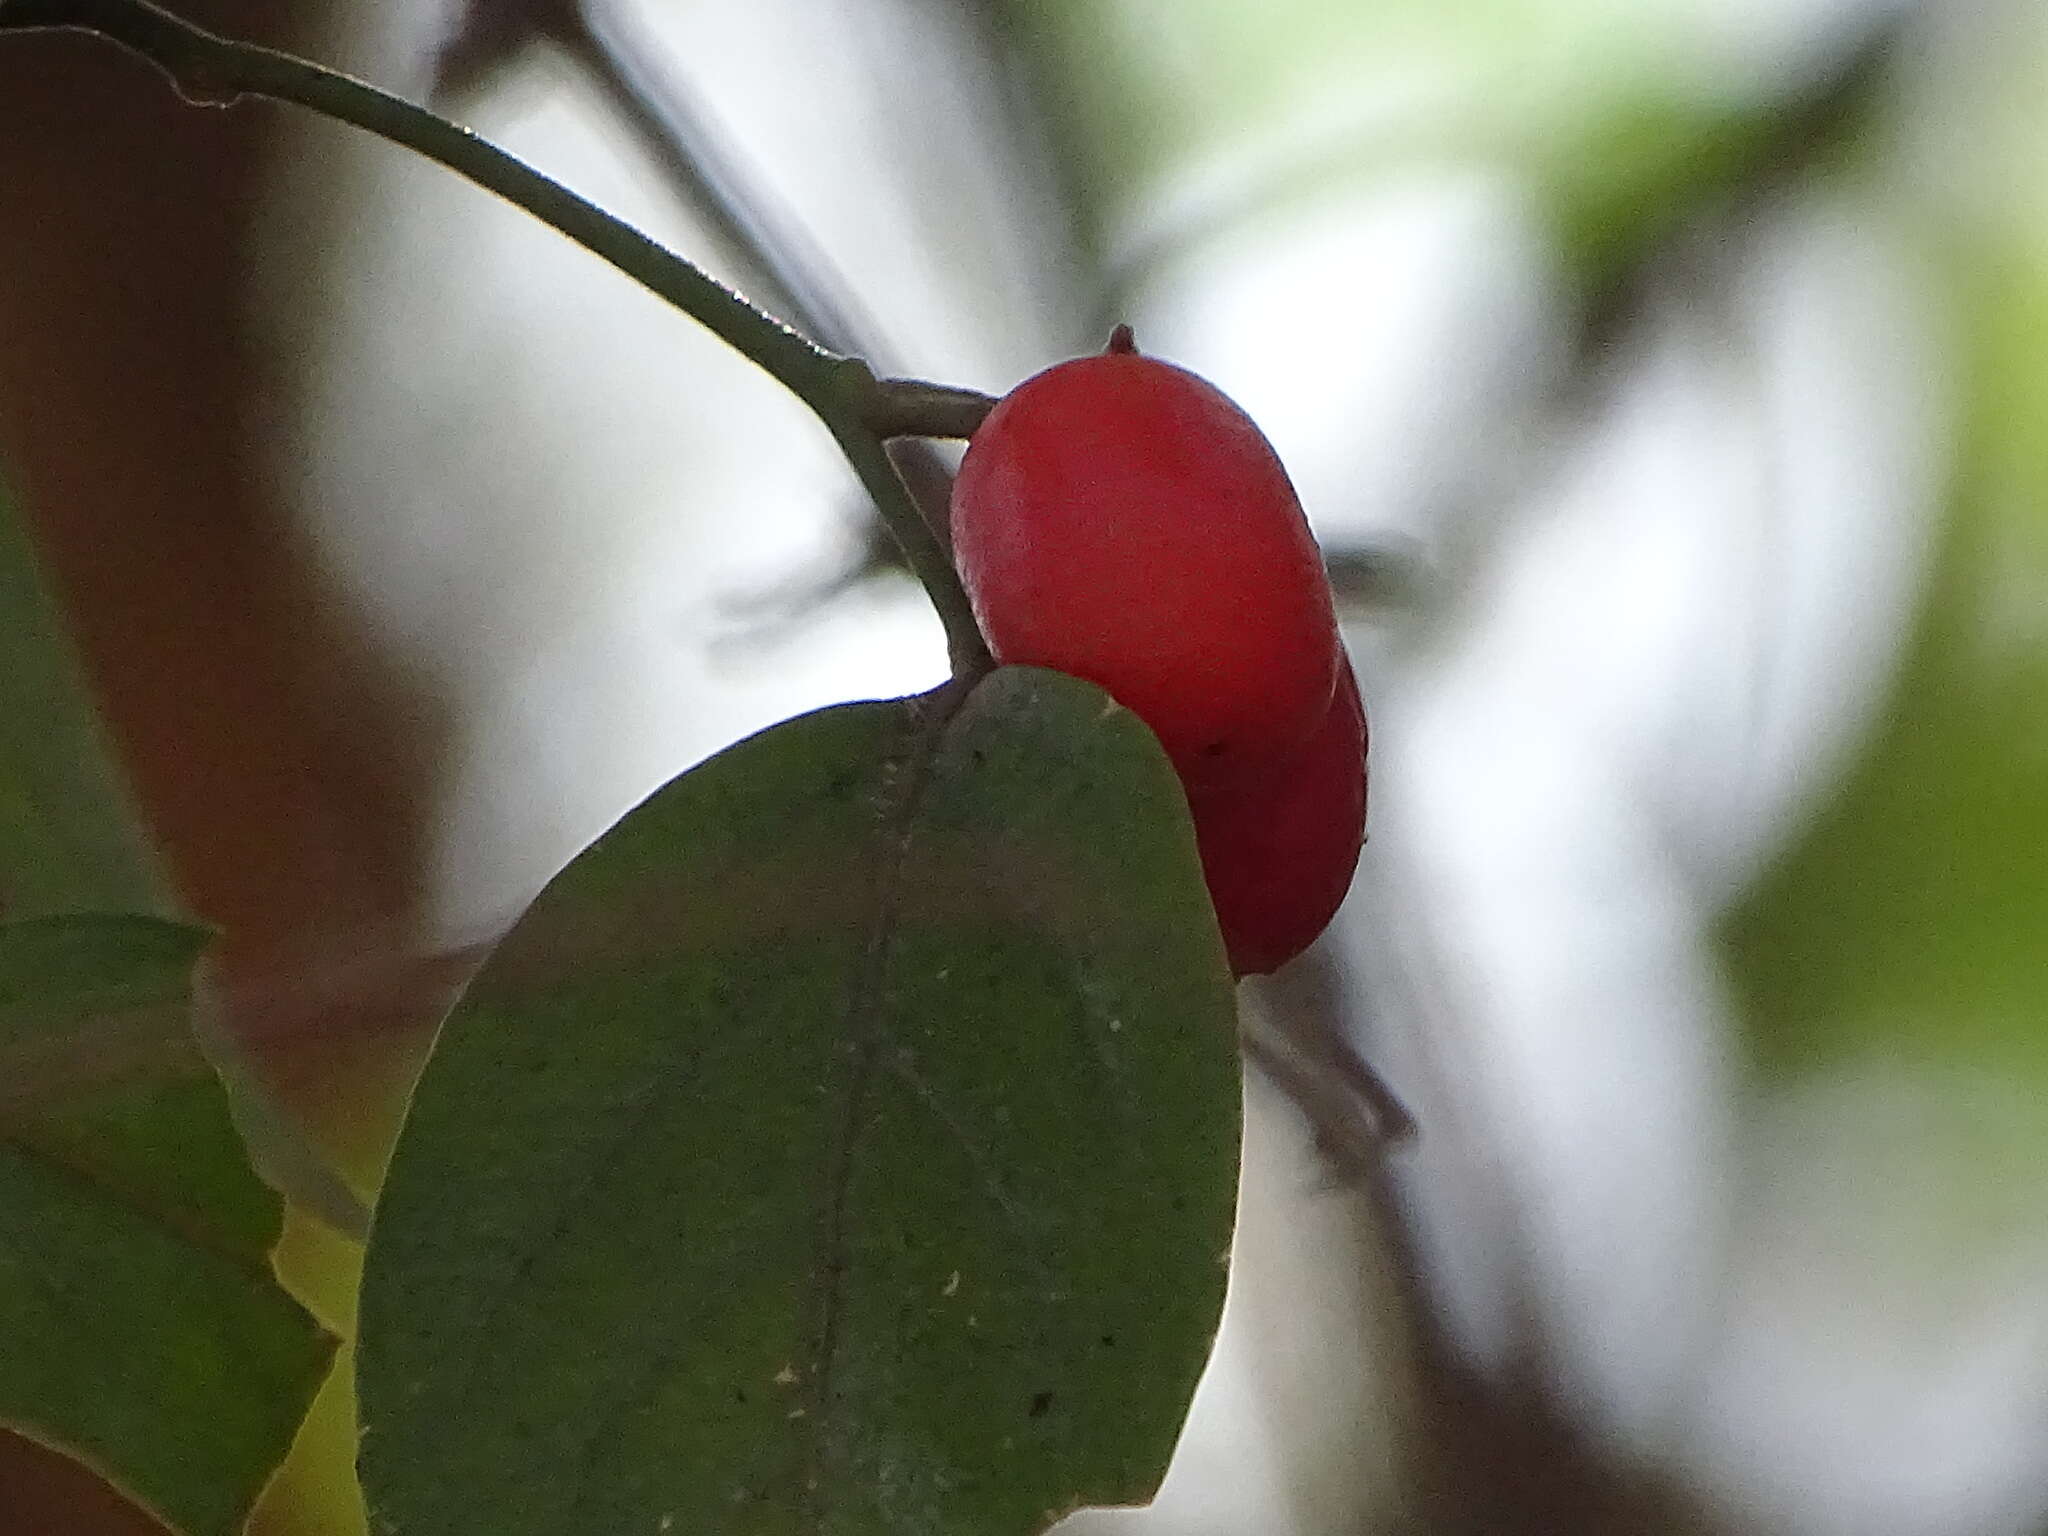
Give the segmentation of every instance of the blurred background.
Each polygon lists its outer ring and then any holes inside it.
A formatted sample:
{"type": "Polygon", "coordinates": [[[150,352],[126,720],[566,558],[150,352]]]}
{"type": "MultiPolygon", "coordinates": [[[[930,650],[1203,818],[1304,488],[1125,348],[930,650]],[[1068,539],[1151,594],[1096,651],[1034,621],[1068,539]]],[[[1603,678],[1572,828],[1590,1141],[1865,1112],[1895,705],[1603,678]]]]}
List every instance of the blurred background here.
{"type": "MultiPolygon", "coordinates": [[[[2048,139],[2048,9],[2024,0],[749,0],[518,0],[364,5],[207,0],[196,20],[321,57],[455,115],[880,368],[996,392],[1130,321],[1145,349],[1206,374],[1260,420],[1290,468],[1331,561],[1374,727],[1372,842],[1331,939],[1246,1003],[1295,1053],[1288,1094],[1253,1076],[1245,1212],[1224,1336],[1159,1504],[1074,1518],[1073,1530],[1151,1536],[1489,1531],[1929,1536],[2048,1532],[2048,139]],[[1336,1040],[1365,1052],[1420,1122],[1412,1143],[1368,1157],[1299,1113],[1336,1040]]],[[[223,997],[249,1059],[366,1186],[446,977],[432,957],[488,936],[621,811],[694,760],[797,710],[936,682],[944,646],[920,593],[887,562],[852,479],[805,410],[704,332],[514,211],[404,154],[270,107],[181,108],[146,68],[86,39],[30,38],[0,48],[0,465],[35,530],[177,886],[227,937],[223,997]]],[[[258,1518],[268,1536],[360,1533],[339,1379],[258,1518]]],[[[49,1530],[144,1530],[53,1458],[0,1438],[0,1483],[49,1530]]],[[[318,1221],[297,1220],[283,1262],[318,1309],[345,1326],[352,1256],[318,1221]]]]}

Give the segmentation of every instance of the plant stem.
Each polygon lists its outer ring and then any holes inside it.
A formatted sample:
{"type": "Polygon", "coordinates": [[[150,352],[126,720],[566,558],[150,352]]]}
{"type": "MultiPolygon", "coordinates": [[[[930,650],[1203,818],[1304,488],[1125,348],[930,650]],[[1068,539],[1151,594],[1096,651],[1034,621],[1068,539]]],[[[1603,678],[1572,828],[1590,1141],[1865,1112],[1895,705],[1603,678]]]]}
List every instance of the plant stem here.
{"type": "Polygon", "coordinates": [[[975,681],[994,666],[988,648],[948,555],[918,509],[916,501],[878,435],[860,422],[850,422],[844,428],[828,417],[827,424],[887,525],[893,530],[903,523],[913,523],[922,537],[911,542],[898,538],[913,572],[925,586],[944,626],[953,676],[957,681],[975,681]],[[935,564],[945,578],[936,582],[926,569],[935,564]]]}
{"type": "Polygon", "coordinates": [[[907,379],[883,379],[869,398],[865,419],[870,430],[880,437],[930,437],[966,439],[972,436],[995,405],[995,399],[977,391],[907,379]]]}
{"type": "Polygon", "coordinates": [[[412,150],[496,194],[606,261],[700,323],[791,391],[813,411],[837,441],[941,615],[955,666],[985,671],[986,649],[939,536],[919,512],[881,448],[884,434],[971,429],[971,413],[956,406],[973,393],[904,381],[880,382],[864,363],[828,351],[637,230],[475,134],[409,102],[308,60],[210,33],[145,0],[0,0],[0,31],[73,30],[96,34],[135,52],[162,70],[182,96],[197,105],[230,106],[246,94],[294,104],[412,150]]]}

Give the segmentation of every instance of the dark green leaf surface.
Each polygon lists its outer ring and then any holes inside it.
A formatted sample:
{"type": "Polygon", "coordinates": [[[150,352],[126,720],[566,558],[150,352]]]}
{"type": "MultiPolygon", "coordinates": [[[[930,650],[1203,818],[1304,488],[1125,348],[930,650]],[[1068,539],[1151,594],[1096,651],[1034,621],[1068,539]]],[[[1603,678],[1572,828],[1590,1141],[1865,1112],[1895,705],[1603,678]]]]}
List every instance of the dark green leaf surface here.
{"type": "Polygon", "coordinates": [[[281,1216],[276,1196],[250,1175],[245,1157],[226,1115],[221,1090],[197,1051],[188,1020],[190,971],[210,936],[205,931],[148,917],[92,914],[0,924],[0,1104],[7,1109],[0,1133],[82,1173],[121,1199],[218,1246],[260,1258],[276,1240],[281,1216]]]}
{"type": "Polygon", "coordinates": [[[266,1257],[282,1219],[278,1199],[251,1174],[219,1084],[198,1056],[185,1023],[190,966],[208,936],[197,930],[144,917],[79,916],[0,925],[0,1203],[0,1420],[85,1459],[189,1536],[231,1536],[280,1459],[325,1370],[333,1343],[273,1280],[266,1257]]]}
{"type": "Polygon", "coordinates": [[[206,934],[148,916],[69,915],[154,909],[159,899],[148,857],[78,668],[19,522],[0,501],[0,920],[0,1113],[0,1422],[84,1459],[188,1536],[231,1536],[283,1455],[330,1358],[333,1343],[275,1282],[267,1257],[282,1218],[279,1199],[252,1174],[220,1084],[197,1050],[189,1015],[189,974],[206,934]]]}
{"type": "Polygon", "coordinates": [[[654,795],[551,884],[452,1019],[421,1085],[372,1230],[359,1360],[365,1486],[375,1530],[423,1536],[567,1536],[619,1532],[1023,1533],[1080,1503],[1143,1501],[1161,1476],[1219,1315],[1235,1201],[1239,1096],[1233,996],[1172,770],[1145,729],[1092,687],[1047,672],[1008,668],[984,682],[948,723],[928,700],[846,706],[790,721],[723,754],[654,795]]]}
{"type": "Polygon", "coordinates": [[[147,910],[156,903],[152,874],[117,772],[108,757],[96,715],[61,623],[42,583],[25,531],[0,492],[0,919],[88,909],[147,910]]]}

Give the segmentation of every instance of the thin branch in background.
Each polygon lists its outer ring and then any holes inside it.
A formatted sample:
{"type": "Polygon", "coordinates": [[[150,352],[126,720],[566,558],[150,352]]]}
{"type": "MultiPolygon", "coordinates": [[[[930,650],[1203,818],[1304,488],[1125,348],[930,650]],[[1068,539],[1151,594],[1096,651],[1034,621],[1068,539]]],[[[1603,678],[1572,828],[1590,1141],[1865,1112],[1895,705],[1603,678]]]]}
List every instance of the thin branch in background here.
{"type": "Polygon", "coordinates": [[[1340,955],[1325,939],[1270,978],[1254,983],[1265,1006],[1245,1011],[1240,1034],[1245,1053],[1289,1096],[1309,1121],[1318,1150],[1336,1178],[1348,1183],[1375,1174],[1388,1152],[1416,1134],[1415,1119],[1352,1043],[1360,1036],[1349,1017],[1351,992],[1340,955]]]}
{"type": "MultiPolygon", "coordinates": [[[[825,347],[888,369],[898,356],[835,265],[732,144],[646,29],[635,24],[626,8],[606,0],[472,0],[437,64],[441,91],[467,92],[531,44],[554,46],[596,87],[661,173],[669,189],[739,261],[764,299],[825,347]]],[[[938,452],[918,437],[969,437],[994,402],[977,392],[891,379],[875,396],[870,428],[884,438],[903,438],[889,452],[935,541],[950,554],[950,471],[938,452]]],[[[891,563],[886,544],[863,537],[862,548],[885,558],[863,557],[855,578],[891,563]]]]}
{"type": "Polygon", "coordinates": [[[1333,546],[1326,554],[1325,564],[1340,616],[1346,619],[1419,607],[1427,598],[1433,577],[1418,540],[1389,537],[1374,541],[1333,546]]]}
{"type": "Polygon", "coordinates": [[[678,72],[667,64],[660,46],[623,6],[600,0],[559,0],[548,35],[600,90],[662,172],[669,186],[709,225],[713,234],[746,260],[795,324],[832,350],[865,357],[879,369],[890,365],[894,350],[884,345],[880,329],[801,222],[769,193],[762,178],[742,160],[678,72]]]}
{"type": "MultiPolygon", "coordinates": [[[[548,35],[605,95],[679,196],[784,302],[795,323],[835,351],[864,357],[879,369],[895,366],[898,353],[829,257],[743,158],[674,68],[666,66],[659,44],[613,0],[548,0],[553,19],[548,35]]],[[[889,453],[933,535],[950,555],[950,470],[934,449],[916,436],[970,437],[993,402],[972,392],[905,383],[890,403],[907,405],[914,390],[922,416],[870,422],[879,436],[908,438],[889,453]]]]}

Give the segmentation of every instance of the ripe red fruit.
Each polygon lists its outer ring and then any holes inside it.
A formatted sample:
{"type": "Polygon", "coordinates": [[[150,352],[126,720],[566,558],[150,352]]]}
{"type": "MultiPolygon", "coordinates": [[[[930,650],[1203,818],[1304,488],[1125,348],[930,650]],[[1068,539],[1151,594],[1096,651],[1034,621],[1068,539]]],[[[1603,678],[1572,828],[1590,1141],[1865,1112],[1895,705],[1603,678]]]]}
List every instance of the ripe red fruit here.
{"type": "Polygon", "coordinates": [[[1239,781],[1206,790],[1190,786],[1188,792],[1205,877],[1235,976],[1269,973],[1302,952],[1327,926],[1346,896],[1365,839],[1367,728],[1349,661],[1340,662],[1337,691],[1323,725],[1298,754],[1267,782],[1239,781]]]}
{"type": "Polygon", "coordinates": [[[951,521],[958,568],[994,657],[1001,662],[1040,665],[1093,681],[1148,723],[1189,784],[1228,777],[1298,748],[1327,716],[1340,655],[1334,611],[1320,556],[1289,480],[1269,444],[1247,416],[1214,387],[1183,369],[1139,354],[1114,351],[1061,363],[1027,380],[999,402],[970,442],[953,491],[951,521]]]}
{"type": "Polygon", "coordinates": [[[1062,363],[1029,379],[996,405],[970,442],[952,493],[955,560],[994,658],[1000,662],[1041,665],[1095,682],[1147,723],[1170,755],[1189,799],[1202,865],[1234,975],[1269,972],[1299,953],[1325,928],[1346,893],[1362,845],[1366,796],[1364,718],[1320,556],[1285,471],[1254,423],[1219,391],[1185,370],[1136,354],[1121,327],[1107,354],[1062,363]]]}

